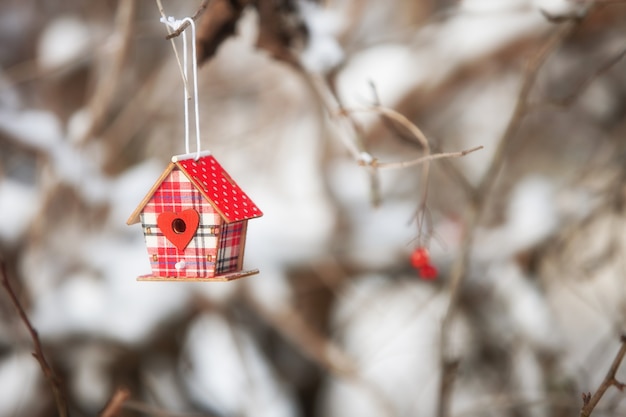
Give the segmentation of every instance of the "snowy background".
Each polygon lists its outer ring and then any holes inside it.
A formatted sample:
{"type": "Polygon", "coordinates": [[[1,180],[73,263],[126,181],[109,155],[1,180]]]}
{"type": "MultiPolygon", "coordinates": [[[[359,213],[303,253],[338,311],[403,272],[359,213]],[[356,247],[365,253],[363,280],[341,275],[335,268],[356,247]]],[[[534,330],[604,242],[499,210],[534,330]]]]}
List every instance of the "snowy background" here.
{"type": "MultiPolygon", "coordinates": [[[[156,4],[150,1],[11,0],[0,2],[0,254],[21,302],[40,335],[47,358],[59,376],[71,416],[96,416],[119,387],[131,393],[118,415],[299,417],[318,416],[437,416],[444,356],[459,360],[447,414],[454,416],[577,416],[583,392],[594,391],[610,365],[626,327],[626,62],[626,3],[580,0],[282,1],[278,14],[299,29],[288,49],[297,66],[259,40],[268,29],[256,8],[246,8],[236,22],[236,30],[199,69],[202,141],[266,215],[249,223],[245,263],[262,273],[233,283],[138,283],[135,278],[150,271],[141,229],[124,223],[173,155],[184,153],[182,80],[156,4]],[[485,176],[516,105],[527,62],[571,16],[586,16],[576,29],[557,46],[541,68],[529,96],[529,108],[518,127],[476,227],[469,221],[472,192],[485,176]],[[377,103],[398,111],[423,130],[435,151],[451,152],[482,145],[485,149],[454,160],[432,162],[428,179],[421,166],[377,171],[359,165],[351,150],[364,150],[381,161],[403,161],[420,157],[424,151],[404,129],[373,113],[338,117],[333,103],[359,109],[377,103]],[[474,235],[445,344],[440,334],[450,303],[452,267],[462,255],[463,237],[471,227],[474,235]],[[422,280],[408,260],[418,245],[427,246],[440,275],[434,280],[422,280]],[[420,205],[428,183],[426,207],[420,205]]],[[[57,413],[51,391],[32,353],[32,341],[5,293],[0,294],[0,416],[51,416],[57,413]]],[[[593,415],[626,415],[624,396],[612,388],[593,415]]],[[[167,15],[193,16],[200,1],[163,2],[167,15]]]]}

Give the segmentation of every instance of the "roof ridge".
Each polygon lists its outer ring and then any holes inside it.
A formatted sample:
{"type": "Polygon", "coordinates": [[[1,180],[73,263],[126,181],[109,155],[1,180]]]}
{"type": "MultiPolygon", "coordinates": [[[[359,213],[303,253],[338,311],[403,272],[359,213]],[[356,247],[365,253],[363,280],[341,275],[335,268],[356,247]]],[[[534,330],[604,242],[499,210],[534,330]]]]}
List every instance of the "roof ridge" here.
{"type": "Polygon", "coordinates": [[[174,163],[183,171],[196,187],[209,201],[228,223],[245,220],[262,216],[262,212],[237,183],[215,158],[210,153],[197,160],[193,158],[184,159],[174,163]]]}

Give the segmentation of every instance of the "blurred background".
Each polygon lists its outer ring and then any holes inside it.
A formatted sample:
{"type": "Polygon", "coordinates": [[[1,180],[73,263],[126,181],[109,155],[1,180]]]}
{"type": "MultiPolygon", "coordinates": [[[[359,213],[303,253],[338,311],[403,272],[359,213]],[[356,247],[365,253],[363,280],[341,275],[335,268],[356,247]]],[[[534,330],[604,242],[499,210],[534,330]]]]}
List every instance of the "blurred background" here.
{"type": "MultiPolygon", "coordinates": [[[[577,416],[583,392],[594,392],[618,350],[626,319],[626,2],[593,0],[398,0],[162,1],[165,14],[181,18],[205,8],[198,21],[200,123],[203,149],[210,150],[266,215],[249,223],[245,264],[261,274],[230,283],[139,283],[135,277],[151,272],[141,228],[125,222],[174,155],[184,153],[183,86],[173,50],[155,0],[3,0],[0,4],[0,255],[10,282],[39,335],[71,416],[98,416],[118,389],[129,395],[110,416],[577,416]],[[485,147],[461,158],[436,160],[427,165],[384,168],[366,162],[408,162],[429,153],[404,124],[370,108],[392,108],[424,131],[432,153],[485,147]],[[425,280],[410,264],[411,254],[420,246],[428,249],[438,277],[425,280]]],[[[49,384],[32,352],[33,341],[4,290],[0,307],[0,416],[61,416],[49,384]]],[[[626,415],[626,402],[618,390],[610,389],[593,412],[598,416],[626,415]]],[[[181,37],[173,38],[180,53],[181,37]]]]}

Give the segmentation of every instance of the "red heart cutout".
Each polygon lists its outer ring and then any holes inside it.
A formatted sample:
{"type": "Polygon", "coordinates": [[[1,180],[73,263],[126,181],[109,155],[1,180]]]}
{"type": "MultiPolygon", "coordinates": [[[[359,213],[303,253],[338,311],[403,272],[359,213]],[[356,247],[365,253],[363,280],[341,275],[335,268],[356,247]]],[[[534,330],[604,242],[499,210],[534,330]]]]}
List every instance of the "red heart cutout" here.
{"type": "Polygon", "coordinates": [[[199,224],[199,215],[197,211],[193,209],[188,209],[179,213],[171,212],[162,212],[157,218],[157,224],[166,238],[181,251],[185,249],[195,234],[199,224]]]}

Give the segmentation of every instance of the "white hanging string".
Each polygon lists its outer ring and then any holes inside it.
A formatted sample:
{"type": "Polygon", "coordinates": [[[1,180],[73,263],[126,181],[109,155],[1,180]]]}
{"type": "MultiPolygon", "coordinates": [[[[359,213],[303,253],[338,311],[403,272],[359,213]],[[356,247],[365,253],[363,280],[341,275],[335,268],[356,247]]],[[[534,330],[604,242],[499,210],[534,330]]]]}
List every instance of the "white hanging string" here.
{"type": "MultiPolygon", "coordinates": [[[[193,82],[193,90],[195,118],[196,142],[196,155],[195,159],[198,160],[200,156],[200,137],[199,114],[198,83],[197,71],[196,34],[195,22],[191,18],[187,17],[181,20],[177,20],[170,16],[166,19],[162,17],[160,21],[174,30],[178,30],[184,22],[188,22],[191,27],[192,37],[192,60],[193,82]]],[[[191,97],[187,75],[188,71],[188,51],[186,30],[182,32],[183,41],[183,68],[181,72],[181,76],[183,80],[184,88],[184,95],[185,131],[185,148],[186,154],[190,154],[189,113],[189,106],[188,101],[191,97]]]]}

